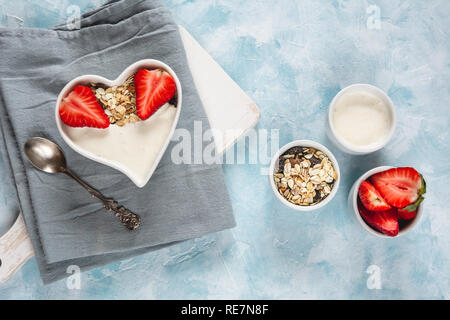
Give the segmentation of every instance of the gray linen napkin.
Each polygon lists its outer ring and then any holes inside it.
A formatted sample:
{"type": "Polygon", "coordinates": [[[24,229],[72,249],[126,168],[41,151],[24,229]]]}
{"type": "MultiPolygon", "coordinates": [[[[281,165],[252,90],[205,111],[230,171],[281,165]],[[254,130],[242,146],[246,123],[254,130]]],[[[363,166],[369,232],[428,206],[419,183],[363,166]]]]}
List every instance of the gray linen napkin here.
{"type": "Polygon", "coordinates": [[[161,248],[174,243],[233,227],[235,224],[229,199],[220,165],[190,164],[175,165],[171,160],[171,150],[176,142],[171,142],[156,171],[147,185],[140,190],[122,173],[83,157],[68,147],[58,133],[54,117],[54,109],[57,95],[68,81],[83,74],[97,74],[113,80],[130,64],[144,58],[158,59],[170,65],[179,77],[183,91],[183,105],[178,126],[193,132],[194,121],[201,121],[203,132],[210,127],[194,85],[187,63],[180,36],[168,10],[155,0],[123,0],[111,1],[102,7],[82,17],[80,30],[69,30],[63,25],[52,30],[23,28],[17,29],[0,28],[0,121],[1,129],[0,150],[10,168],[12,180],[33,246],[43,281],[48,283],[64,277],[68,265],[78,265],[84,270],[161,248]],[[142,227],[134,232],[127,231],[113,215],[105,211],[98,200],[91,198],[85,190],[63,175],[52,175],[40,172],[28,163],[22,150],[23,143],[31,136],[44,136],[58,143],[64,150],[70,167],[87,182],[142,217],[142,227]]]}

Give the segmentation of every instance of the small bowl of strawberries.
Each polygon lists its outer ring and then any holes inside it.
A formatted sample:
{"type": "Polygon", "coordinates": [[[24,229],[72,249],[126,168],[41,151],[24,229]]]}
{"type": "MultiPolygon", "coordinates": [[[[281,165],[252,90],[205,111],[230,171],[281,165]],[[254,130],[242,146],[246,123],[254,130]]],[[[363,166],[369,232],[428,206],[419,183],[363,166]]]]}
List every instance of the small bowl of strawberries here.
{"type": "Polygon", "coordinates": [[[424,194],[426,193],[426,184],[422,175],[413,168],[409,167],[397,167],[381,166],[368,171],[364,174],[356,181],[351,189],[348,200],[350,209],[353,211],[357,220],[366,231],[373,235],[384,238],[390,238],[400,236],[411,230],[418,223],[423,211],[424,194]]]}

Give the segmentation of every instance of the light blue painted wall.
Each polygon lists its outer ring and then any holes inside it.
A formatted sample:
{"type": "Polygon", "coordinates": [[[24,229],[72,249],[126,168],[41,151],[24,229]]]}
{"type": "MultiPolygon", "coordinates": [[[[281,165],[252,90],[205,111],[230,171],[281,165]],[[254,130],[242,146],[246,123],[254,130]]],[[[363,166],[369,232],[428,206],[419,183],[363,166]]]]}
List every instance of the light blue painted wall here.
{"type": "MultiPolygon", "coordinates": [[[[42,287],[35,261],[31,260],[9,281],[0,285],[0,298],[85,298],[89,299],[120,298],[186,298],[191,299],[220,298],[329,298],[333,299],[418,298],[450,299],[450,214],[449,206],[450,108],[450,1],[326,1],[164,0],[178,22],[187,28],[242,88],[256,101],[262,113],[259,129],[280,129],[280,146],[294,139],[308,138],[324,143],[334,152],[340,164],[343,181],[338,194],[328,207],[313,213],[298,213],[284,207],[271,194],[266,176],[260,175],[261,165],[224,165],[224,171],[238,225],[235,229],[194,240],[160,251],[117,263],[82,274],[82,290],[67,290],[64,280],[42,287]],[[365,171],[379,165],[414,166],[425,175],[429,188],[423,219],[414,231],[401,238],[384,240],[365,234],[352,218],[346,207],[346,197],[352,182],[365,171]],[[341,87],[358,82],[371,83],[387,91],[398,109],[398,127],[393,141],[384,149],[369,156],[354,157],[343,154],[334,148],[325,136],[324,123],[328,104],[341,87]],[[378,265],[381,271],[382,290],[369,290],[366,284],[369,265],[378,265]],[[380,29],[367,28],[368,8],[374,4],[380,9],[380,29]]],[[[0,0],[0,24],[14,26],[48,27],[65,21],[69,4],[77,4],[86,12],[104,1],[0,0]],[[22,23],[8,14],[22,18],[22,23]]],[[[0,165],[0,233],[4,232],[14,220],[15,206],[3,167],[0,165]]]]}

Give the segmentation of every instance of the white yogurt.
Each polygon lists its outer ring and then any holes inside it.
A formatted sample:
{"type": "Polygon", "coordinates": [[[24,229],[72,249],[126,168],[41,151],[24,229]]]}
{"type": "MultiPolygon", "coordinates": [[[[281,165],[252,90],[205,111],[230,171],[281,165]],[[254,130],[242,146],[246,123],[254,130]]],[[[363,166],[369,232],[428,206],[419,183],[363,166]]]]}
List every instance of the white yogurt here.
{"type": "Polygon", "coordinates": [[[120,164],[135,174],[135,175],[144,179],[152,167],[165,143],[173,125],[176,114],[176,108],[170,104],[166,104],[147,120],[128,124],[122,127],[115,125],[110,125],[107,129],[85,128],[76,128],[65,126],[64,130],[70,139],[76,144],[87,151],[98,156],[120,164]]]}
{"type": "Polygon", "coordinates": [[[348,143],[355,146],[369,146],[384,140],[389,133],[392,126],[392,121],[389,109],[381,99],[373,94],[365,91],[355,91],[343,94],[337,101],[334,109],[332,119],[336,134],[342,139],[348,143]]]}

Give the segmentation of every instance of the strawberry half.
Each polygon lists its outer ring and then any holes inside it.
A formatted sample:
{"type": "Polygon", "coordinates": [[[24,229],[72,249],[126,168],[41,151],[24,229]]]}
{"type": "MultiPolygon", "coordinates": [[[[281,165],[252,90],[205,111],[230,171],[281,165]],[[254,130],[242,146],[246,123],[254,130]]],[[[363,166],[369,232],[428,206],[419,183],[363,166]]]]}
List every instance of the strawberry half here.
{"type": "Polygon", "coordinates": [[[69,126],[74,127],[84,127],[105,128],[109,127],[110,123],[108,117],[99,103],[90,88],[83,86],[77,86],[69,95],[62,100],[59,109],[59,114],[62,121],[69,126]]]}
{"type": "Polygon", "coordinates": [[[404,209],[398,209],[398,214],[400,219],[405,220],[410,220],[414,218],[417,214],[417,212],[416,210],[412,211],[402,210],[404,209]]]}
{"type": "Polygon", "coordinates": [[[360,186],[358,191],[359,197],[362,203],[367,210],[374,211],[385,211],[391,209],[391,207],[383,198],[380,194],[375,188],[374,186],[367,181],[363,181],[360,186]]]}
{"type": "Polygon", "coordinates": [[[414,168],[408,167],[404,167],[400,168],[395,168],[373,175],[371,178],[372,183],[379,192],[386,202],[395,207],[399,208],[403,208],[416,202],[426,191],[426,185],[423,178],[414,168]]]}
{"type": "Polygon", "coordinates": [[[358,202],[358,209],[361,216],[366,223],[375,229],[389,236],[396,236],[399,231],[399,226],[397,208],[392,208],[386,211],[380,211],[376,212],[367,210],[362,204],[361,202],[358,202]]]}
{"type": "Polygon", "coordinates": [[[171,100],[175,94],[176,90],[176,83],[172,76],[166,71],[158,69],[153,70],[141,69],[136,74],[134,80],[136,95],[136,101],[137,115],[143,120],[147,119],[159,109],[163,105],[171,100]]]}
{"type": "Polygon", "coordinates": [[[418,207],[420,204],[424,199],[423,195],[422,197],[421,195],[420,198],[414,203],[398,210],[399,217],[403,220],[408,220],[412,219],[417,215],[417,211],[418,207]]]}

